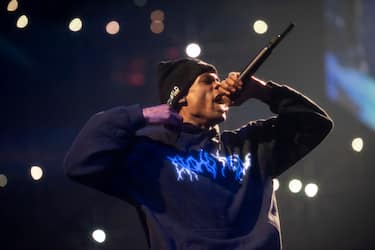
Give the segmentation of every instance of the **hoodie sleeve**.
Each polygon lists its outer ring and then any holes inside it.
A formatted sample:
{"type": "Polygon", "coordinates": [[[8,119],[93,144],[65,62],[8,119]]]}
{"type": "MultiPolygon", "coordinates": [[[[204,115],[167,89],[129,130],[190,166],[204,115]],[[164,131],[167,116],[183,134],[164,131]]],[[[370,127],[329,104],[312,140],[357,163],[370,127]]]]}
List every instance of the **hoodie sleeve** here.
{"type": "Polygon", "coordinates": [[[326,137],[333,126],[333,122],[326,112],[311,100],[297,91],[285,85],[280,85],[273,82],[268,82],[266,86],[266,95],[258,98],[269,105],[271,111],[278,115],[265,120],[259,120],[251,122],[235,132],[236,136],[233,138],[246,138],[256,145],[256,156],[260,165],[264,167],[266,175],[276,177],[293,165],[319,144],[326,137]]]}
{"type": "Polygon", "coordinates": [[[75,139],[65,158],[64,165],[65,174],[72,179],[82,184],[93,187],[107,193],[115,195],[115,192],[124,192],[119,187],[126,188],[126,167],[123,163],[127,152],[134,138],[136,130],[144,126],[145,122],[142,112],[142,108],[138,105],[126,107],[122,106],[98,113],[92,116],[81,130],[75,139]],[[116,186],[119,180],[124,184],[116,186]]]}

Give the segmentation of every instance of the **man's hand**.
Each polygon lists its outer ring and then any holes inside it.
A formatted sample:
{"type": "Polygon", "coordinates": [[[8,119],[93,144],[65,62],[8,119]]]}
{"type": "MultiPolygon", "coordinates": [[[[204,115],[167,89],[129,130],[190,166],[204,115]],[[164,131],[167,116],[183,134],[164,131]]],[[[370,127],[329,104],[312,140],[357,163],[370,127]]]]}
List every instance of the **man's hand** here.
{"type": "Polygon", "coordinates": [[[231,72],[226,79],[221,82],[217,87],[219,92],[219,96],[221,97],[224,102],[229,104],[229,106],[238,106],[246,101],[251,98],[257,98],[262,99],[265,94],[266,88],[266,83],[261,80],[256,78],[253,75],[245,84],[238,78],[240,74],[239,72],[231,72]]]}
{"type": "Polygon", "coordinates": [[[182,117],[172,109],[169,105],[165,104],[154,106],[153,106],[145,108],[142,110],[146,123],[151,124],[164,124],[168,126],[175,127],[179,127],[182,123],[182,117]]]}

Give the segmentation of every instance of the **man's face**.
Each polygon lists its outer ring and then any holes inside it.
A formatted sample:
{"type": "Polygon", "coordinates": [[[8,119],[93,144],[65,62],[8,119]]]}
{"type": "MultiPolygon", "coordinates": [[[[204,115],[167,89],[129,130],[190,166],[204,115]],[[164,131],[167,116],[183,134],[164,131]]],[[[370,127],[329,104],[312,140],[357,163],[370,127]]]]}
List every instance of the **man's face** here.
{"type": "Polygon", "coordinates": [[[215,125],[225,120],[228,109],[228,105],[226,104],[215,102],[215,98],[219,93],[217,88],[220,81],[218,77],[215,73],[203,73],[197,77],[192,85],[189,90],[186,99],[187,105],[182,107],[181,111],[178,113],[184,118],[184,122],[189,122],[193,124],[207,127],[215,125]]]}

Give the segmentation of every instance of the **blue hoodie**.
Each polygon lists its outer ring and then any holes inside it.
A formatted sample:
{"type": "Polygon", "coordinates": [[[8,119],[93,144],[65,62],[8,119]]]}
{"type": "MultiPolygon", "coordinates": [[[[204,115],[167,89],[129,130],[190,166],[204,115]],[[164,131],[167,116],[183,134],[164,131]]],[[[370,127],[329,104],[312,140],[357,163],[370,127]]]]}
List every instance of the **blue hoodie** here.
{"type": "Polygon", "coordinates": [[[172,130],[163,126],[146,125],[140,105],[118,107],[95,114],[87,123],[76,138],[67,155],[64,164],[66,174],[75,181],[117,197],[135,206],[145,231],[150,249],[157,250],[192,249],[216,250],[282,249],[279,217],[272,179],[281,174],[309,152],[323,140],[332,128],[333,122],[321,108],[309,99],[290,87],[269,82],[267,93],[268,97],[263,100],[276,115],[268,119],[252,121],[237,130],[224,132],[219,135],[216,130],[207,130],[185,123],[178,129],[172,130]]]}

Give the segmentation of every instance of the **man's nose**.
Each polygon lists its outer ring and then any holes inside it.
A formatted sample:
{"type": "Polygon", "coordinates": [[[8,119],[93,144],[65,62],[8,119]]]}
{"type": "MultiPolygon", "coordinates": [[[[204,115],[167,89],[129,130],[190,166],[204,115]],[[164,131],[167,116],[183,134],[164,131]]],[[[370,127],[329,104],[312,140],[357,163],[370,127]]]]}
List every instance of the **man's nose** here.
{"type": "Polygon", "coordinates": [[[220,88],[220,82],[218,81],[214,81],[213,83],[213,87],[216,91],[217,90],[220,88]]]}

